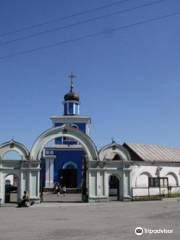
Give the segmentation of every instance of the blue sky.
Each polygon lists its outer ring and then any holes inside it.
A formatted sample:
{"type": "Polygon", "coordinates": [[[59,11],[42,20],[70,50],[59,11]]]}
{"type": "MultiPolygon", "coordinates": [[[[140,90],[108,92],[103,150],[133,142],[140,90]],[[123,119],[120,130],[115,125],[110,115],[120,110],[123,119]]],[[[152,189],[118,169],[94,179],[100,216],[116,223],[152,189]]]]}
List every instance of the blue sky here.
{"type": "Polygon", "coordinates": [[[113,32],[114,28],[165,15],[180,11],[180,2],[176,0],[165,0],[153,5],[87,23],[82,24],[66,29],[3,45],[3,43],[9,41],[42,31],[49,30],[92,18],[153,2],[149,0],[128,0],[108,8],[104,8],[98,11],[92,11],[86,14],[51,23],[25,31],[2,36],[8,32],[13,32],[29,26],[64,17],[115,2],[111,0],[88,1],[80,0],[44,0],[32,1],[13,0],[0,1],[0,82],[1,86],[0,103],[1,114],[0,123],[0,143],[13,138],[25,144],[30,148],[38,135],[43,131],[51,127],[50,116],[62,114],[63,110],[62,102],[64,94],[69,90],[68,74],[73,71],[77,77],[75,81],[75,87],[81,98],[81,114],[92,116],[91,136],[99,148],[110,142],[112,137],[118,142],[159,144],[173,146],[180,146],[180,110],[179,106],[180,98],[180,15],[179,15],[113,32]],[[97,32],[104,32],[92,38],[85,38],[79,41],[75,41],[20,56],[16,53],[62,41],[69,40],[97,32]],[[15,53],[16,56],[2,59],[2,57],[15,53]]]}

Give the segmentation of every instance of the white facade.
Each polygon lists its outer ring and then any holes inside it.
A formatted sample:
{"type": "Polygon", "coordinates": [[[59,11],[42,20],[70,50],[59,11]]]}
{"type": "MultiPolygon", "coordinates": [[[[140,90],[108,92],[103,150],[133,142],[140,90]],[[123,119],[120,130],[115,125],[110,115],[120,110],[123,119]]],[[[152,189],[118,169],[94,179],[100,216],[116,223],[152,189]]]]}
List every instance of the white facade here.
{"type": "Polygon", "coordinates": [[[17,181],[17,190],[18,188],[17,198],[18,202],[22,197],[25,190],[28,194],[30,198],[30,199],[39,200],[39,188],[40,170],[39,161],[34,162],[29,159],[29,152],[24,145],[21,144],[13,140],[11,141],[10,141],[0,145],[0,198],[2,203],[6,202],[5,201],[5,183],[7,176],[12,175],[16,177],[17,181]],[[11,159],[8,160],[3,158],[4,154],[11,151],[14,151],[20,155],[21,156],[20,160],[11,159]]]}
{"type": "Polygon", "coordinates": [[[158,177],[163,178],[167,178],[168,180],[168,184],[170,188],[171,193],[180,192],[180,163],[176,164],[170,163],[161,163],[154,164],[156,165],[150,163],[146,165],[138,164],[138,163],[132,166],[131,177],[131,182],[132,196],[156,195],[161,194],[168,194],[168,186],[165,184],[164,186],[162,183],[160,187],[152,187],[148,188],[148,181],[149,177],[154,177],[154,178],[158,177]]]}
{"type": "MultiPolygon", "coordinates": [[[[80,130],[64,125],[64,126],[52,128],[46,131],[39,136],[34,143],[30,152],[26,148],[25,146],[14,141],[11,141],[0,145],[0,198],[2,203],[5,202],[5,180],[8,175],[15,175],[18,180],[18,200],[21,199],[24,191],[28,191],[30,199],[38,201],[40,200],[40,166],[41,154],[44,147],[49,141],[58,137],[70,137],[76,139],[82,146],[86,154],[86,186],[85,199],[89,201],[108,201],[110,194],[110,180],[113,177],[117,179],[118,185],[117,191],[118,199],[121,200],[131,199],[135,197],[149,195],[167,194],[169,192],[180,192],[180,161],[177,160],[172,162],[168,161],[151,161],[153,160],[138,161],[133,159],[130,153],[125,147],[115,143],[110,144],[104,147],[98,152],[95,145],[88,135],[84,134],[80,130]],[[17,152],[20,156],[20,160],[9,160],[3,159],[4,154],[12,150],[17,152]],[[159,181],[163,181],[159,187],[149,187],[149,178],[164,178],[159,181]]],[[[52,187],[53,181],[53,163],[54,159],[53,156],[46,159],[46,173],[47,177],[46,186],[47,188],[52,187]]]]}

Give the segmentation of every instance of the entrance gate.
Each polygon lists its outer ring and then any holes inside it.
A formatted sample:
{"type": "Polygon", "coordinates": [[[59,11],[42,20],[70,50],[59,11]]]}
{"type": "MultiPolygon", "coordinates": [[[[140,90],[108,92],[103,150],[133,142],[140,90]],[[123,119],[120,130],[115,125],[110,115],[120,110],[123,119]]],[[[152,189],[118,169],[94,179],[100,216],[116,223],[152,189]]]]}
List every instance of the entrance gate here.
{"type": "Polygon", "coordinates": [[[34,143],[30,152],[27,149],[24,145],[13,140],[0,145],[0,200],[3,204],[5,201],[5,179],[7,175],[11,174],[17,176],[19,180],[19,188],[17,197],[18,201],[22,198],[24,191],[27,191],[30,199],[36,201],[40,201],[40,170],[41,154],[43,149],[47,143],[56,138],[61,137],[69,137],[74,139],[80,143],[86,154],[84,161],[83,172],[82,192],[82,196],[84,201],[103,201],[108,199],[107,190],[107,177],[103,165],[99,159],[97,150],[95,145],[91,138],[79,130],[66,125],[62,125],[64,126],[51,128],[44,132],[38,137],[34,143]],[[16,152],[20,155],[20,159],[10,160],[5,160],[3,155],[7,152],[12,150],[16,152]]]}
{"type": "Polygon", "coordinates": [[[0,145],[0,198],[2,203],[9,202],[15,202],[19,201],[22,197],[24,191],[27,191],[31,199],[38,200],[38,188],[39,188],[37,179],[38,179],[40,167],[39,169],[39,162],[32,162],[29,158],[29,152],[26,147],[22,144],[13,140],[0,145]],[[19,180],[17,182],[17,188],[12,184],[11,180],[6,178],[8,175],[16,176],[13,181],[19,180]],[[11,158],[5,159],[5,155],[10,152],[14,154],[15,158],[11,153],[11,158]],[[14,193],[17,191],[17,194],[14,193]]]}
{"type": "MultiPolygon", "coordinates": [[[[93,188],[97,188],[97,186],[93,185],[92,184],[91,170],[89,167],[91,162],[97,162],[98,158],[98,155],[96,147],[91,138],[79,130],[68,126],[64,125],[60,127],[55,127],[48,130],[41,134],[36,140],[32,147],[30,155],[30,159],[34,161],[39,161],[41,160],[42,152],[46,144],[54,139],[61,137],[66,137],[74,139],[78,141],[82,146],[86,154],[84,166],[83,176],[82,189],[82,199],[88,201],[91,194],[91,193],[95,192],[93,188]]],[[[54,177],[50,175],[53,174],[53,171],[49,171],[49,182],[54,177]]],[[[48,160],[51,161],[49,164],[53,170],[53,160],[48,160]]],[[[74,172],[71,176],[73,177],[74,172]]],[[[93,177],[93,182],[94,180],[94,175],[93,177]]]]}

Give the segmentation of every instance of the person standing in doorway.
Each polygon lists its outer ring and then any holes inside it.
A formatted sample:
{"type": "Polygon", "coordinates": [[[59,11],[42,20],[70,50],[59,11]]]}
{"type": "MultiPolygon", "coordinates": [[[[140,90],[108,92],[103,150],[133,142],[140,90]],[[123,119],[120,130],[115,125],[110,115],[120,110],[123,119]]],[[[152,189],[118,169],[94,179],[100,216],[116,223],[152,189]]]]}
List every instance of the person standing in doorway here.
{"type": "Polygon", "coordinates": [[[66,187],[65,184],[62,188],[62,191],[64,197],[66,193],[66,187]]]}
{"type": "Polygon", "coordinates": [[[56,187],[56,191],[58,198],[60,196],[60,192],[61,190],[60,185],[59,183],[56,187]]]}

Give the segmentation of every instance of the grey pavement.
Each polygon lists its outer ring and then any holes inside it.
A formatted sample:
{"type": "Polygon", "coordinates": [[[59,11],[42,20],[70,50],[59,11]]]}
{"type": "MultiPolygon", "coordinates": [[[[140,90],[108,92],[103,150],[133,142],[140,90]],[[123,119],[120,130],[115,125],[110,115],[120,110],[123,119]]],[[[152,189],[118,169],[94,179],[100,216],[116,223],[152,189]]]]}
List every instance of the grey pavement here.
{"type": "Polygon", "coordinates": [[[137,202],[119,202],[97,203],[82,203],[64,202],[60,203],[56,202],[52,203],[44,203],[28,208],[17,208],[13,205],[9,205],[5,207],[0,207],[0,240],[71,240],[95,240],[134,239],[173,239],[180,240],[180,201],[172,199],[165,201],[137,202]],[[134,231],[137,226],[148,229],[173,229],[173,233],[165,234],[144,234],[141,236],[136,236],[134,231]]]}
{"type": "Polygon", "coordinates": [[[59,196],[56,194],[50,193],[48,192],[43,194],[43,198],[45,202],[82,202],[82,197],[81,193],[72,193],[60,194],[59,196]]]}

